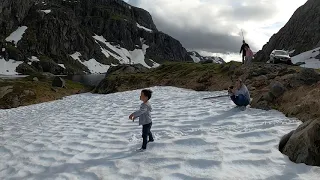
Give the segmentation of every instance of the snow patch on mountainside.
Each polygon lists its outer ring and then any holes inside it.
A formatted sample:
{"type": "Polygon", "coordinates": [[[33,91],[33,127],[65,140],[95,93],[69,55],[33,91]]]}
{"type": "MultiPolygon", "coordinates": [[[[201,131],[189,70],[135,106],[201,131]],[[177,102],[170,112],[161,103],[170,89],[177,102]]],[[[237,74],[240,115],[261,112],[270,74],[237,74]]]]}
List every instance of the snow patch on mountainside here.
{"type": "Polygon", "coordinates": [[[153,66],[151,67],[156,68],[160,66],[161,65],[157,63],[151,59],[149,59],[153,64],[153,66]]]}
{"type": "Polygon", "coordinates": [[[11,59],[8,61],[4,60],[6,59],[0,58],[0,65],[1,63],[0,70],[0,74],[3,75],[17,75],[16,69],[19,65],[23,63],[22,61],[16,61],[11,59]]]}
{"type": "Polygon", "coordinates": [[[39,57],[33,56],[32,57],[28,59],[32,62],[36,62],[41,61],[37,58],[39,57]]]}
{"type": "Polygon", "coordinates": [[[193,61],[196,63],[200,62],[200,58],[196,56],[196,53],[195,52],[191,52],[194,53],[189,56],[193,59],[193,61]]]}
{"type": "Polygon", "coordinates": [[[194,51],[189,51],[189,55],[193,60],[196,63],[207,61],[212,61],[213,63],[222,64],[226,62],[222,59],[222,58],[214,56],[201,56],[198,52],[194,51]]]}
{"type": "MultiPolygon", "coordinates": [[[[105,65],[98,62],[94,59],[91,59],[87,61],[81,61],[80,59],[81,53],[79,52],[75,52],[74,54],[70,55],[74,60],[77,60],[88,68],[92,74],[106,73],[108,70],[110,66],[109,65],[105,65]]],[[[61,64],[58,64],[62,67],[66,68],[63,66],[65,65],[61,66],[61,64]]]]}
{"type": "Polygon", "coordinates": [[[141,24],[136,23],[137,27],[151,33],[152,32],[154,32],[152,30],[140,25],[141,24]]]}
{"type": "Polygon", "coordinates": [[[109,42],[102,36],[95,35],[93,37],[99,45],[98,41],[104,44],[105,44],[108,49],[106,49],[100,46],[102,53],[108,58],[111,56],[119,61],[120,64],[140,64],[148,68],[150,68],[150,66],[146,64],[145,60],[145,56],[146,52],[149,47],[149,46],[145,44],[145,40],[142,38],[140,38],[141,45],[141,49],[136,49],[132,51],[128,51],[127,49],[123,48],[119,45],[114,46],[109,42]]]}
{"type": "Polygon", "coordinates": [[[15,45],[16,47],[17,45],[17,43],[22,39],[23,35],[27,29],[29,27],[25,26],[20,26],[22,27],[18,27],[18,29],[10,34],[5,40],[8,42],[12,42],[12,40],[15,45]]]}
{"type": "Polygon", "coordinates": [[[66,69],[64,65],[65,64],[58,64],[59,66],[65,69],[66,69]]]}
{"type": "Polygon", "coordinates": [[[301,67],[312,68],[316,69],[320,69],[320,47],[314,49],[313,50],[307,51],[303,53],[297,55],[291,58],[293,64],[300,63],[304,63],[306,64],[302,64],[301,67]]]}
{"type": "Polygon", "coordinates": [[[41,12],[45,12],[43,13],[47,14],[51,13],[51,10],[41,10],[41,12]]]}
{"type": "MultiPolygon", "coordinates": [[[[129,56],[130,58],[130,53],[125,49],[118,46],[118,47],[113,46],[110,42],[109,42],[102,36],[94,35],[96,36],[93,36],[94,39],[101,42],[106,45],[109,49],[116,53],[116,54],[113,53],[106,49],[102,48],[103,50],[101,51],[105,54],[108,54],[115,58],[116,59],[122,64],[131,64],[130,61],[129,56]]],[[[106,57],[108,57],[107,55],[106,57]]]]}

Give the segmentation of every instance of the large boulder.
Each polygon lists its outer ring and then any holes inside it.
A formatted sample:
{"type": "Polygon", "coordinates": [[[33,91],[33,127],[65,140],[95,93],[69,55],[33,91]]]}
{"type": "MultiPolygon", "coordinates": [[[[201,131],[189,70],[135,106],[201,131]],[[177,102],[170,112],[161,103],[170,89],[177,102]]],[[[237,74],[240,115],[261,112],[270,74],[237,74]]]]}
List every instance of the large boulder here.
{"type": "Polygon", "coordinates": [[[276,98],[277,98],[284,94],[285,90],[285,88],[283,84],[279,82],[275,82],[271,84],[270,93],[276,98]]]}
{"type": "Polygon", "coordinates": [[[264,110],[271,110],[272,108],[270,107],[270,103],[268,102],[273,101],[268,99],[268,93],[265,93],[261,94],[256,96],[258,97],[253,98],[253,99],[251,103],[251,107],[264,110]]]}
{"type": "Polygon", "coordinates": [[[60,77],[55,77],[52,82],[52,86],[55,87],[64,87],[62,88],[66,87],[65,82],[65,80],[60,77]]]}
{"type": "Polygon", "coordinates": [[[320,166],[320,121],[319,119],[317,120],[311,120],[307,121],[301,125],[294,131],[290,137],[291,138],[285,138],[283,139],[288,139],[287,143],[281,142],[283,146],[284,143],[285,144],[283,148],[282,149],[282,153],[288,156],[290,160],[296,163],[304,163],[308,165],[319,166],[320,166]]]}
{"type": "Polygon", "coordinates": [[[283,136],[280,141],[278,148],[281,153],[282,153],[285,146],[290,138],[294,132],[296,130],[292,130],[291,132],[283,136]]]}

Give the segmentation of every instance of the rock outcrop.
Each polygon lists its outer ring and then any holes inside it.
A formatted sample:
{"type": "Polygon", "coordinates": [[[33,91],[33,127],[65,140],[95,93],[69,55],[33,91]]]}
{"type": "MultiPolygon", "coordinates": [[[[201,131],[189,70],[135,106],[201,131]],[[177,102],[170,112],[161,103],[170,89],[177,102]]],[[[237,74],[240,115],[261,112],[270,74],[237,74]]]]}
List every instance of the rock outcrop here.
{"type": "Polygon", "coordinates": [[[128,51],[132,51],[136,49],[142,49],[145,53],[145,61],[152,60],[159,63],[166,61],[193,61],[179,41],[157,30],[150,14],[144,10],[130,5],[120,0],[83,0],[79,1],[45,0],[0,0],[0,48],[6,48],[4,53],[8,56],[7,58],[26,62],[17,69],[20,73],[31,73],[35,70],[39,72],[49,72],[55,74],[77,74],[90,73],[90,69],[82,62],[93,59],[102,64],[108,65],[115,64],[121,64],[120,56],[118,52],[92,37],[96,35],[102,37],[119,51],[123,48],[128,51]],[[20,41],[16,42],[7,42],[6,38],[13,32],[25,25],[27,28],[20,41]],[[77,52],[80,52],[79,60],[69,56],[77,52]],[[41,62],[32,60],[32,56],[37,57],[41,62]],[[64,67],[58,65],[63,63],[64,67]]]}
{"type": "Polygon", "coordinates": [[[279,150],[284,154],[288,156],[290,160],[296,163],[304,163],[308,165],[320,166],[320,120],[315,120],[313,121],[311,120],[306,122],[301,125],[295,130],[284,136],[280,142],[279,146],[279,150]]]}
{"type": "Polygon", "coordinates": [[[60,77],[55,77],[52,82],[52,87],[58,87],[65,88],[66,86],[65,80],[60,77]]]}
{"type": "Polygon", "coordinates": [[[135,73],[140,73],[145,72],[149,69],[145,67],[140,64],[131,65],[129,64],[123,64],[125,65],[114,66],[108,69],[107,74],[106,72],[106,77],[109,74],[118,74],[135,73]]]}
{"type": "Polygon", "coordinates": [[[256,54],[254,60],[259,61],[266,62],[269,58],[270,53],[275,49],[283,49],[293,51],[292,55],[296,55],[309,50],[320,46],[319,41],[320,43],[320,1],[316,0],[308,0],[304,5],[298,8],[290,19],[283,28],[280,29],[279,32],[273,35],[267,44],[264,45],[262,49],[256,54]]]}

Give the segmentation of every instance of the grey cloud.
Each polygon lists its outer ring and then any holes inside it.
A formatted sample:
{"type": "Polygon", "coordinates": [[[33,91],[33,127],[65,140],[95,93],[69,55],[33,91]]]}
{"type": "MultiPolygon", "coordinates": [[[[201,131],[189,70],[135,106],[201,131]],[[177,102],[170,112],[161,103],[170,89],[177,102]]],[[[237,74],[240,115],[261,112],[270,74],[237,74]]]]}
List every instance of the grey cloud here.
{"type": "MultiPolygon", "coordinates": [[[[237,23],[243,21],[260,21],[272,16],[274,12],[272,4],[269,6],[259,3],[255,3],[248,6],[239,6],[238,0],[233,1],[229,0],[230,3],[235,5],[234,7],[226,9],[221,9],[219,12],[219,16],[213,16],[210,12],[210,6],[212,7],[214,0],[207,0],[208,6],[201,6],[197,8],[193,15],[195,15],[203,20],[196,26],[190,22],[190,15],[186,14],[179,14],[179,21],[175,22],[171,22],[168,18],[172,14],[169,14],[166,18],[157,13],[151,3],[150,7],[141,7],[149,10],[158,29],[179,40],[185,48],[201,50],[217,53],[239,52],[240,47],[242,43],[242,36],[231,36],[230,32],[240,31],[236,26],[237,23]],[[222,21],[226,22],[228,24],[223,25],[222,21]]],[[[139,0],[129,0],[128,3],[140,7],[140,4],[139,0]]],[[[257,49],[259,47],[251,47],[257,49]]],[[[248,42],[250,46],[250,41],[248,41],[248,42]]]]}
{"type": "Polygon", "coordinates": [[[161,29],[164,32],[179,40],[184,46],[185,47],[189,49],[195,49],[218,53],[237,52],[239,49],[241,45],[242,41],[241,37],[237,37],[226,34],[213,33],[205,31],[202,31],[201,28],[195,29],[190,28],[178,29],[174,27],[170,26],[160,26],[165,28],[161,29]]]}
{"type": "Polygon", "coordinates": [[[257,4],[255,5],[248,6],[242,7],[235,7],[232,9],[224,10],[220,11],[221,16],[226,17],[231,20],[238,21],[246,21],[248,20],[253,21],[257,21],[264,20],[273,16],[276,11],[276,7],[272,5],[268,6],[266,6],[261,4],[257,4]]]}

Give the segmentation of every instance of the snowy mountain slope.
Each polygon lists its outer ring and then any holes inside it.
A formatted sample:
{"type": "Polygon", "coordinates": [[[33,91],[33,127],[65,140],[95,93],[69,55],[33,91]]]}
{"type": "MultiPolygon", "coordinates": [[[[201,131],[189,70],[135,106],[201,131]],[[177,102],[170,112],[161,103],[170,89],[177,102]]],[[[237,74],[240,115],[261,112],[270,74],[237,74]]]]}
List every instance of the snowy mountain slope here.
{"type": "Polygon", "coordinates": [[[226,92],[198,92],[170,87],[152,87],[154,94],[151,100],[153,121],[152,131],[155,137],[155,142],[149,144],[146,152],[140,153],[134,151],[141,146],[141,128],[138,123],[128,120],[128,115],[139,107],[140,90],[104,95],[84,94],[67,97],[62,100],[7,110],[0,110],[1,139],[0,146],[0,179],[66,179],[91,180],[117,179],[121,180],[134,179],[162,179],[166,180],[183,179],[223,180],[227,179],[248,180],[267,179],[286,180],[290,179],[301,180],[305,179],[312,180],[319,179],[320,168],[293,163],[277,149],[279,140],[284,134],[296,128],[301,123],[293,119],[289,119],[277,111],[266,111],[248,108],[245,112],[235,107],[227,97],[204,102],[203,97],[218,95],[226,92]]]}
{"type": "Polygon", "coordinates": [[[22,62],[16,61],[11,59],[7,61],[5,59],[1,58],[0,59],[0,75],[17,75],[18,73],[16,72],[16,68],[22,63],[24,62],[22,62]]]}
{"type": "Polygon", "coordinates": [[[17,46],[17,43],[22,39],[23,35],[27,29],[29,27],[24,26],[20,26],[22,27],[19,27],[13,32],[4,40],[7,42],[12,42],[16,45],[14,46],[17,46]]]}
{"type": "Polygon", "coordinates": [[[201,56],[198,52],[194,51],[189,51],[191,52],[188,52],[190,56],[193,60],[194,62],[199,63],[199,62],[212,61],[214,63],[220,64],[224,64],[225,62],[222,58],[214,56],[201,56]]]}
{"type": "Polygon", "coordinates": [[[298,63],[305,63],[301,65],[301,67],[312,68],[316,69],[320,69],[320,47],[314,49],[297,55],[291,58],[293,63],[295,64],[298,63]]]}
{"type": "Polygon", "coordinates": [[[9,0],[4,2],[0,5],[0,9],[6,9],[9,11],[0,11],[0,48],[1,50],[0,55],[7,60],[12,59],[16,61],[24,62],[22,68],[18,68],[19,72],[23,68],[24,72],[35,71],[48,71],[54,74],[71,74],[94,73],[104,73],[108,66],[126,63],[130,61],[133,63],[139,63],[147,67],[157,67],[161,63],[165,61],[192,61],[187,52],[180,42],[166,34],[157,30],[150,14],[145,10],[131,6],[120,0],[89,1],[91,0],[71,1],[52,0],[48,1],[28,0],[22,1],[9,0]],[[80,52],[79,60],[76,60],[69,55],[80,52]],[[32,56],[38,57],[40,62],[33,62],[29,60],[32,56]],[[99,36],[105,39],[104,43],[94,38],[99,36]],[[131,55],[125,54],[120,53],[128,53],[131,55]]]}

